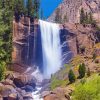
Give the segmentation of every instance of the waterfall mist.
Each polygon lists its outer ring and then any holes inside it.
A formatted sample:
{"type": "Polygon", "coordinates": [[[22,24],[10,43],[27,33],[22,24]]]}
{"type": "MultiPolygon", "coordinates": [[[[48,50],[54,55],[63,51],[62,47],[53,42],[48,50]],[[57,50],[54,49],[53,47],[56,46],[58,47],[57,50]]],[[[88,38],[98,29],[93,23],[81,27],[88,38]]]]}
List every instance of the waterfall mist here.
{"type": "Polygon", "coordinates": [[[39,21],[39,22],[41,33],[42,48],[43,60],[43,74],[44,78],[50,78],[51,74],[52,74],[59,70],[61,66],[61,52],[60,37],[60,29],[58,24],[48,22],[40,20],[39,21]]]}

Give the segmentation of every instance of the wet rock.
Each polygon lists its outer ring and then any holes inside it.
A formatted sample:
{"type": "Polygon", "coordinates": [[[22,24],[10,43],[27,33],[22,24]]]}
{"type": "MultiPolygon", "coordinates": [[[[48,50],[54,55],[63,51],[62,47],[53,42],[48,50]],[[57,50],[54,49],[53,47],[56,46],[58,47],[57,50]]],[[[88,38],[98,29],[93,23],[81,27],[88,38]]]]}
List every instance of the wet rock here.
{"type": "Polygon", "coordinates": [[[27,92],[32,92],[36,90],[32,87],[33,86],[28,85],[27,85],[21,89],[25,90],[27,92]]]}
{"type": "Polygon", "coordinates": [[[13,82],[16,86],[17,87],[21,88],[22,86],[23,88],[24,84],[21,80],[22,79],[14,78],[13,82]]]}
{"type": "Polygon", "coordinates": [[[13,93],[9,95],[8,100],[16,100],[17,98],[17,93],[13,93]]]}
{"type": "Polygon", "coordinates": [[[29,85],[33,87],[34,90],[36,87],[36,82],[35,84],[34,80],[32,80],[26,84],[29,85]]]}
{"type": "Polygon", "coordinates": [[[25,100],[33,100],[32,94],[28,93],[30,94],[26,94],[23,98],[25,100]]]}

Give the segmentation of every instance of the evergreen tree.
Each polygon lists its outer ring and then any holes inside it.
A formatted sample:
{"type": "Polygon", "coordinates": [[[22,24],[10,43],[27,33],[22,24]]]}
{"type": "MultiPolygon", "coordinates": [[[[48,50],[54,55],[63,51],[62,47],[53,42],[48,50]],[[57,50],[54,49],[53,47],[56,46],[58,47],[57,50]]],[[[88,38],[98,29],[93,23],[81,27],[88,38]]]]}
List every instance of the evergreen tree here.
{"type": "Polygon", "coordinates": [[[75,81],[75,76],[73,72],[73,70],[70,70],[68,74],[68,76],[70,83],[76,82],[75,81]]]}
{"type": "Polygon", "coordinates": [[[88,68],[87,71],[87,76],[89,77],[91,75],[90,68],[88,68]]]}
{"type": "Polygon", "coordinates": [[[63,22],[64,23],[68,21],[67,16],[68,15],[64,15],[63,22]]]}
{"type": "Polygon", "coordinates": [[[12,27],[13,13],[14,4],[14,0],[4,0],[0,1],[0,79],[1,81],[4,77],[5,66],[11,62],[12,45],[12,27]]]}
{"type": "Polygon", "coordinates": [[[60,8],[57,8],[56,12],[55,21],[55,22],[60,23],[61,23],[62,18],[61,17],[60,12],[60,8]]]}
{"type": "Polygon", "coordinates": [[[33,4],[34,12],[34,17],[39,18],[39,10],[40,4],[40,0],[34,0],[33,2],[34,6],[33,4]]]}
{"type": "Polygon", "coordinates": [[[91,11],[89,14],[89,22],[91,25],[93,21],[93,17],[91,11]]]}
{"type": "Polygon", "coordinates": [[[79,65],[79,69],[78,70],[79,74],[79,78],[83,78],[85,75],[86,71],[85,64],[83,63],[79,65]]]}
{"type": "Polygon", "coordinates": [[[83,24],[85,23],[85,13],[83,8],[81,9],[80,18],[80,23],[83,24]]]}
{"type": "Polygon", "coordinates": [[[28,16],[29,16],[33,17],[34,11],[33,4],[33,0],[28,0],[27,3],[27,12],[28,16]]]}
{"type": "Polygon", "coordinates": [[[15,0],[14,3],[14,9],[17,14],[18,12],[18,15],[20,15],[24,13],[25,11],[24,0],[15,0]]]}
{"type": "Polygon", "coordinates": [[[85,19],[85,23],[88,24],[89,24],[89,17],[87,12],[86,11],[85,19]]]}

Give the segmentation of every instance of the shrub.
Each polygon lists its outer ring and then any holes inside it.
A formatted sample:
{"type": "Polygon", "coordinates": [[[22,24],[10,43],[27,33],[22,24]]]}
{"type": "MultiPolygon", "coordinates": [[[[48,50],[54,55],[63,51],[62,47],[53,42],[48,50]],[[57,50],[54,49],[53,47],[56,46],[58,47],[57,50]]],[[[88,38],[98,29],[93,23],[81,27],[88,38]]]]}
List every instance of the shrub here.
{"type": "Polygon", "coordinates": [[[79,74],[79,78],[83,78],[85,75],[86,70],[85,65],[84,63],[83,63],[79,65],[79,69],[78,70],[79,74]]]}
{"type": "Polygon", "coordinates": [[[75,75],[73,71],[74,70],[70,70],[68,74],[68,76],[70,83],[76,82],[75,81],[75,75]]]}
{"type": "Polygon", "coordinates": [[[95,63],[97,63],[98,65],[99,61],[98,58],[97,60],[96,58],[95,63]]]}
{"type": "Polygon", "coordinates": [[[87,76],[89,77],[91,75],[90,68],[88,68],[87,71],[87,76]]]}
{"type": "Polygon", "coordinates": [[[1,62],[0,65],[0,81],[5,78],[5,73],[6,69],[5,64],[6,66],[5,62],[1,62]]]}
{"type": "Polygon", "coordinates": [[[100,100],[100,76],[96,75],[93,75],[92,77],[87,80],[86,81],[84,84],[80,83],[77,85],[76,86],[75,90],[72,95],[72,100],[100,100]]]}
{"type": "Polygon", "coordinates": [[[96,54],[94,52],[92,59],[95,60],[96,58],[96,54]]]}

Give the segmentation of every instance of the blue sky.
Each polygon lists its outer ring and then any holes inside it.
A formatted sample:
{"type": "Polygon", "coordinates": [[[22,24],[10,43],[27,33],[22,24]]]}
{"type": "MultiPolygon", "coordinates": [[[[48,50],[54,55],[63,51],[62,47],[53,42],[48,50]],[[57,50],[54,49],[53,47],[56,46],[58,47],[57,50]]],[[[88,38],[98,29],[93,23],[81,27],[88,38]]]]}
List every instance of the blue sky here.
{"type": "Polygon", "coordinates": [[[52,14],[52,13],[61,2],[63,0],[41,0],[41,7],[39,7],[43,9],[44,16],[46,17],[46,18],[52,14]]]}

